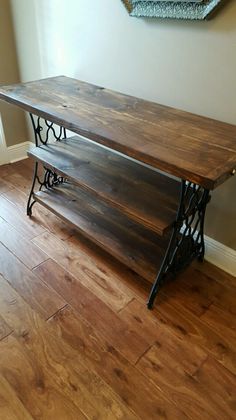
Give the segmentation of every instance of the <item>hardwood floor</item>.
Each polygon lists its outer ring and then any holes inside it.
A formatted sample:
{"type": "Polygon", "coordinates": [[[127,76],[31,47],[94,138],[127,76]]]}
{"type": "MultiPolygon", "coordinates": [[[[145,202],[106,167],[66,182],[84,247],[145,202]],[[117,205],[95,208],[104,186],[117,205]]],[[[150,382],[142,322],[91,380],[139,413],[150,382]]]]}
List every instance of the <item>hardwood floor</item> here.
{"type": "Polygon", "coordinates": [[[24,213],[32,176],[32,166],[30,159],[0,168],[0,420],[50,419],[54,420],[101,419],[211,419],[236,419],[236,304],[236,279],[207,263],[195,263],[174,281],[165,285],[159,294],[153,311],[148,311],[145,304],[150,284],[99,249],[42,207],[35,205],[31,221],[24,213]]]}

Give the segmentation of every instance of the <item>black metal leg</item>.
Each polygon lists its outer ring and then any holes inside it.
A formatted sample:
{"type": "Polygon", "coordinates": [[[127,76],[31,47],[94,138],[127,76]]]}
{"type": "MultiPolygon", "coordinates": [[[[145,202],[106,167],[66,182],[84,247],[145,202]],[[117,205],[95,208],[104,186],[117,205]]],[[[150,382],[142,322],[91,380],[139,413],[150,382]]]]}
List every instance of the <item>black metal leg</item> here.
{"type": "Polygon", "coordinates": [[[206,207],[210,199],[209,191],[200,186],[184,180],[182,180],[181,189],[180,202],[175,223],[169,243],[160,269],[156,279],[152,287],[147,304],[148,309],[152,309],[157,293],[163,282],[166,275],[170,273],[176,274],[190,264],[193,259],[198,258],[203,261],[205,250],[204,237],[204,223],[206,207]]]}
{"type": "MultiPolygon", "coordinates": [[[[51,122],[44,120],[44,129],[41,121],[42,119],[31,114],[30,116],[34,132],[35,140],[35,144],[37,148],[41,145],[47,145],[51,133],[56,141],[59,141],[66,137],[66,128],[58,126],[56,131],[55,125],[51,122]]],[[[65,179],[57,174],[49,168],[44,167],[44,173],[43,180],[40,180],[38,173],[38,169],[39,165],[36,161],[35,165],[33,178],[32,185],[27,204],[27,214],[30,218],[32,215],[32,208],[35,202],[34,197],[34,192],[36,181],[38,181],[40,190],[44,187],[47,189],[52,188],[57,185],[65,181],[65,179]]]]}
{"type": "Polygon", "coordinates": [[[38,175],[38,162],[35,162],[34,174],[33,179],[32,185],[28,200],[27,205],[27,214],[30,218],[32,215],[32,208],[35,202],[35,200],[33,198],[34,189],[35,185],[38,175]]]}

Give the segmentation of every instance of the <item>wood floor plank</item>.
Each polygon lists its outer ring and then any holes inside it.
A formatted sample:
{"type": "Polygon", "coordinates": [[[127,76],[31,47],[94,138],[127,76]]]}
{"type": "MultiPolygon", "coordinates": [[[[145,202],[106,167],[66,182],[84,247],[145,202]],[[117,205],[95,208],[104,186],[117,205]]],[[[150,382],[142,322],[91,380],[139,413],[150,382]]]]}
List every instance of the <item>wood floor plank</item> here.
{"type": "MultiPolygon", "coordinates": [[[[57,238],[49,233],[42,234],[33,240],[33,243],[42,249],[49,257],[53,259],[66,270],[80,280],[80,283],[93,292],[103,301],[114,310],[119,310],[127,304],[132,299],[133,295],[128,288],[122,285],[114,271],[112,272],[105,265],[102,267],[96,264],[91,257],[78,247],[75,248],[73,241],[61,241],[57,238]]],[[[48,277],[46,273],[44,277],[48,277]]]]}
{"type": "MultiPolygon", "coordinates": [[[[179,350],[182,354],[184,345],[182,336],[178,336],[174,334],[169,325],[164,320],[160,320],[154,315],[153,311],[147,311],[143,304],[136,299],[133,299],[128,305],[119,312],[120,317],[131,327],[138,330],[142,331],[142,336],[150,343],[150,347],[154,344],[158,342],[161,348],[162,346],[159,339],[164,335],[164,339],[161,339],[164,342],[175,341],[177,337],[180,341],[179,342],[179,350]]],[[[207,353],[198,346],[194,344],[191,345],[193,352],[195,349],[203,356],[199,359],[205,359],[207,353]]],[[[176,350],[176,357],[180,357],[180,356],[176,350]]],[[[189,342],[186,346],[188,348],[189,346],[189,342]]]]}
{"type": "Polygon", "coordinates": [[[165,295],[166,302],[174,306],[176,303],[181,305],[197,316],[201,316],[207,309],[213,301],[213,295],[204,293],[206,288],[202,292],[198,286],[198,274],[191,266],[186,269],[185,273],[182,274],[173,279],[172,279],[164,284],[161,290],[161,295],[165,295]]]}
{"type": "Polygon", "coordinates": [[[24,159],[14,163],[12,166],[14,167],[14,169],[13,173],[22,175],[24,178],[32,180],[32,177],[33,173],[32,168],[34,168],[34,164],[33,160],[28,157],[24,159]]]}
{"type": "Polygon", "coordinates": [[[206,361],[194,375],[194,378],[197,379],[204,391],[209,395],[209,389],[211,395],[209,396],[216,404],[218,408],[218,418],[222,419],[222,418],[235,420],[236,416],[236,376],[231,373],[221,365],[217,361],[210,357],[206,361]],[[220,416],[220,412],[222,412],[222,416],[220,416]]]}
{"type": "MultiPolygon", "coordinates": [[[[0,304],[1,312],[8,323],[16,328],[14,334],[9,341],[3,340],[0,346],[0,370],[3,376],[9,381],[31,413],[35,415],[35,410],[52,398],[51,404],[46,406],[42,418],[48,418],[48,410],[50,414],[50,405],[53,405],[54,415],[57,408],[57,399],[62,397],[65,402],[64,415],[66,419],[67,405],[78,408],[86,417],[91,418],[112,420],[117,418],[133,420],[137,418],[126,406],[121,399],[104,380],[85,364],[79,356],[77,351],[70,347],[63,339],[59,340],[52,324],[48,324],[39,317],[7,283],[3,281],[1,288],[0,304]],[[30,375],[36,378],[29,381],[32,385],[30,402],[24,393],[30,375]],[[4,353],[8,343],[12,344],[12,351],[8,354],[4,353]],[[6,369],[5,364],[8,356],[11,363],[6,369]],[[20,376],[26,369],[26,379],[20,376]],[[20,363],[16,372],[16,365],[20,357],[20,363]],[[42,397],[38,404],[36,400],[37,396],[42,397]],[[31,406],[34,400],[36,407],[31,406]]],[[[75,419],[84,417],[74,414],[75,419]]]]}
{"type": "Polygon", "coordinates": [[[25,408],[21,402],[16,395],[16,394],[4,377],[0,374],[0,418],[6,420],[33,420],[33,418],[25,408]]]}
{"type": "Polygon", "coordinates": [[[66,396],[62,389],[58,389],[54,381],[50,379],[50,369],[48,373],[41,363],[45,362],[41,359],[39,361],[33,352],[27,351],[23,344],[19,343],[15,337],[11,336],[0,342],[0,372],[9,383],[26,408],[34,418],[45,420],[55,420],[55,418],[62,420],[66,419],[70,420],[79,419],[83,420],[86,418],[74,404],[66,396]]]}
{"type": "Polygon", "coordinates": [[[202,302],[203,308],[207,309],[207,305],[206,302],[213,303],[217,306],[223,309],[228,311],[228,313],[235,317],[236,313],[235,296],[230,289],[219,282],[203,273],[199,277],[199,272],[190,266],[185,272],[183,272],[178,281],[178,286],[183,288],[184,292],[191,294],[194,299],[198,302],[202,302]]]}
{"type": "MultiPolygon", "coordinates": [[[[159,323],[164,324],[179,337],[189,342],[189,343],[199,345],[224,366],[232,372],[236,374],[236,350],[234,346],[232,346],[231,338],[224,334],[224,335],[219,334],[205,322],[192,314],[181,306],[176,305],[175,307],[170,305],[163,300],[162,302],[158,301],[157,305],[154,310],[153,313],[159,323]]],[[[145,308],[140,307],[139,317],[141,313],[145,315],[145,308]]]]}
{"type": "Polygon", "coordinates": [[[87,366],[92,366],[96,371],[121,397],[125,404],[129,407],[142,419],[179,419],[184,419],[185,416],[180,407],[178,408],[171,404],[162,391],[151,384],[144,375],[128,362],[110,343],[103,339],[98,329],[92,327],[82,319],[80,315],[69,307],[67,307],[50,319],[49,323],[53,323],[57,329],[58,336],[62,338],[69,343],[71,347],[77,350],[87,366]]]}
{"type": "MultiPolygon", "coordinates": [[[[224,360],[224,353],[219,354],[220,344],[221,337],[216,337],[212,333],[209,339],[209,343],[204,343],[200,341],[189,340],[188,333],[176,335],[174,329],[171,329],[168,321],[164,319],[159,320],[150,312],[146,311],[138,301],[134,300],[119,313],[130,325],[142,331],[142,336],[155,345],[138,361],[138,366],[143,373],[146,372],[149,378],[153,380],[183,411],[193,419],[200,418],[207,418],[211,419],[215,418],[221,411],[214,402],[214,398],[210,403],[208,400],[208,394],[206,389],[202,390],[200,381],[196,382],[192,377],[202,364],[208,357],[210,344],[212,347],[212,353],[215,357],[217,352],[212,345],[212,340],[215,338],[215,345],[219,347],[218,354],[218,358],[229,367],[233,366],[235,362],[235,354],[228,356],[226,348],[226,360],[224,360]]],[[[232,353],[236,349],[228,337],[228,341],[232,353]]],[[[174,327],[181,329],[182,325],[178,325],[178,318],[174,327]]],[[[210,333],[208,329],[205,334],[210,333]]],[[[224,342],[224,335],[222,338],[224,342]]]]}
{"type": "Polygon", "coordinates": [[[7,222],[11,225],[24,237],[28,239],[31,239],[38,235],[43,233],[46,230],[38,224],[36,220],[30,219],[26,215],[24,215],[18,211],[18,208],[7,200],[1,195],[0,198],[0,216],[7,222]]]}
{"type": "Polygon", "coordinates": [[[18,209],[19,210],[24,214],[26,213],[26,209],[27,199],[28,198],[27,194],[23,192],[17,188],[16,187],[12,187],[12,189],[2,194],[4,198],[8,200],[11,204],[15,205],[18,209]]]}
{"type": "Polygon", "coordinates": [[[72,236],[66,241],[69,247],[74,253],[78,253],[78,249],[82,252],[88,257],[89,255],[90,262],[94,264],[101,272],[106,273],[106,275],[109,279],[113,279],[113,283],[127,296],[136,297],[145,302],[151,287],[150,282],[146,280],[133,271],[113,257],[108,255],[106,252],[78,233],[76,234],[72,236]]]}
{"type": "Polygon", "coordinates": [[[211,394],[208,387],[203,385],[203,381],[198,381],[198,370],[201,369],[201,363],[196,354],[195,359],[190,345],[188,349],[188,355],[185,351],[181,357],[176,356],[175,351],[180,354],[180,350],[177,342],[172,341],[170,347],[164,338],[163,342],[155,344],[138,363],[140,370],[168,395],[184,412],[189,418],[196,419],[201,418],[205,420],[222,419],[234,419],[233,411],[230,407],[230,403],[225,401],[224,404],[216,398],[216,394],[211,394]],[[186,357],[191,364],[186,363],[186,357]],[[225,413],[232,414],[228,417],[225,413]]]}
{"type": "Polygon", "coordinates": [[[0,340],[1,340],[7,336],[12,333],[13,329],[9,327],[9,326],[6,322],[2,317],[0,314],[0,340]]]}
{"type": "Polygon", "coordinates": [[[186,341],[187,345],[194,348],[195,346],[200,347],[208,354],[217,359],[223,365],[233,372],[236,372],[236,349],[235,342],[230,332],[226,329],[224,334],[222,333],[223,329],[223,321],[222,324],[222,331],[217,332],[214,326],[209,325],[193,315],[179,306],[174,307],[164,301],[158,303],[158,307],[152,312],[147,311],[144,305],[135,299],[119,313],[121,317],[135,329],[141,330],[144,338],[152,344],[157,340],[158,331],[164,327],[180,339],[186,341]]]}
{"type": "Polygon", "coordinates": [[[27,239],[23,238],[21,234],[14,228],[5,221],[1,224],[0,235],[0,242],[7,248],[22,262],[30,269],[31,269],[40,264],[48,259],[48,256],[38,247],[27,239]]]}
{"type": "Polygon", "coordinates": [[[221,284],[225,287],[232,289],[232,293],[236,293],[236,275],[234,276],[222,270],[218,267],[212,264],[205,260],[203,265],[200,261],[193,261],[193,266],[197,271],[200,276],[202,273],[208,277],[221,284]]]}
{"type": "MultiPolygon", "coordinates": [[[[55,215],[41,206],[35,206],[34,209],[33,215],[31,219],[36,221],[40,226],[54,234],[60,239],[65,240],[72,236],[75,232],[75,230],[67,225],[60,219],[55,215]]],[[[26,212],[26,207],[28,196],[23,192],[15,188],[14,188],[1,195],[13,204],[17,206],[21,213],[25,216],[26,212]]]]}
{"type": "Polygon", "coordinates": [[[139,332],[134,331],[114,312],[103,302],[96,296],[80,283],[80,278],[76,278],[66,271],[55,262],[49,260],[37,267],[34,271],[37,275],[45,280],[49,286],[53,288],[59,294],[78,311],[83,318],[100,331],[110,344],[117,348],[130,362],[135,363],[140,356],[147,350],[149,344],[142,336],[139,332]]]}
{"type": "Polygon", "coordinates": [[[236,321],[235,317],[233,317],[226,311],[220,308],[213,304],[212,304],[204,314],[202,315],[201,320],[209,325],[215,331],[224,338],[226,336],[229,341],[230,341],[232,345],[236,350],[236,321]]]}
{"type": "Polygon", "coordinates": [[[0,194],[1,194],[11,189],[12,187],[10,183],[9,183],[5,180],[1,178],[0,183],[0,194]]]}
{"type": "Polygon", "coordinates": [[[194,343],[190,343],[182,337],[177,337],[165,322],[159,322],[153,314],[154,313],[143,309],[141,303],[134,299],[120,312],[120,316],[131,326],[131,325],[135,328],[139,328],[142,332],[142,336],[144,337],[161,352],[168,354],[168,357],[172,357],[177,363],[176,367],[178,371],[177,365],[181,365],[184,370],[191,374],[194,373],[208,357],[208,352],[204,349],[194,343]]]}
{"type": "Polygon", "coordinates": [[[45,318],[48,318],[65,305],[66,303],[54,290],[49,287],[40,279],[36,276],[0,243],[0,272],[12,286],[31,306],[33,308],[45,318]]]}
{"type": "Polygon", "coordinates": [[[15,172],[15,165],[9,164],[4,164],[6,165],[1,165],[0,168],[0,175],[1,179],[8,176],[9,175],[15,172]]]}
{"type": "Polygon", "coordinates": [[[7,182],[8,182],[10,186],[18,188],[21,191],[27,194],[28,195],[30,191],[32,183],[33,171],[32,172],[30,176],[26,177],[19,173],[19,171],[13,171],[15,172],[7,176],[7,182]]]}

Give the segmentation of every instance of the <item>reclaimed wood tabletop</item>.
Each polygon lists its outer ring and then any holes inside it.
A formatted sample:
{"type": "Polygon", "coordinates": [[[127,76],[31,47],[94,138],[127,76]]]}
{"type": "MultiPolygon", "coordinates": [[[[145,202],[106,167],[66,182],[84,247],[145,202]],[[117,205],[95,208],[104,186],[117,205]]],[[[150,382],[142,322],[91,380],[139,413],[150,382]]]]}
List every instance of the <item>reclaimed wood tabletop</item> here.
{"type": "Polygon", "coordinates": [[[63,76],[59,76],[26,83],[0,87],[0,99],[19,106],[27,111],[51,121],[87,138],[168,173],[201,185],[208,189],[213,189],[235,173],[236,165],[236,126],[147,101],[126,95],[74,79],[63,76]]]}

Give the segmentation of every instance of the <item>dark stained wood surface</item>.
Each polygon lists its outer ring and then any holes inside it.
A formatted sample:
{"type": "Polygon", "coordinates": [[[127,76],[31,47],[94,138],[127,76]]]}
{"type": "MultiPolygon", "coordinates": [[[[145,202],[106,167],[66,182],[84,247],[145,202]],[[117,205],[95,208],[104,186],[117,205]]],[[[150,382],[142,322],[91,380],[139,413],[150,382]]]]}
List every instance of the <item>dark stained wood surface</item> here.
{"type": "Polygon", "coordinates": [[[30,220],[25,217],[26,187],[29,175],[32,171],[32,161],[28,160],[15,164],[0,167],[0,178],[6,182],[4,190],[0,195],[5,201],[5,209],[0,215],[1,248],[0,261],[0,420],[26,420],[30,419],[59,420],[95,419],[102,420],[171,420],[176,419],[235,420],[236,416],[236,325],[235,318],[236,278],[207,263],[196,262],[171,283],[172,295],[168,284],[164,285],[158,296],[154,310],[148,311],[145,304],[150,285],[118,261],[65,225],[62,232],[62,222],[53,214],[48,212],[41,206],[35,206],[34,217],[30,220]],[[29,262],[27,266],[23,250],[17,250],[16,242],[25,249],[29,262]],[[37,247],[41,249],[39,261],[35,256],[37,247]],[[28,220],[29,232],[26,228],[24,220],[28,220]],[[18,218],[11,217],[17,211],[18,218]]]}
{"type": "Polygon", "coordinates": [[[145,226],[162,235],[172,226],[175,220],[180,196],[180,182],[174,180],[170,178],[116,153],[95,143],[77,136],[45,146],[36,147],[27,153],[36,160],[41,162],[58,173],[71,179],[82,187],[94,193],[113,206],[119,209],[133,219],[145,226]]]}
{"type": "Polygon", "coordinates": [[[28,111],[52,121],[88,138],[105,145],[169,173],[198,183],[211,190],[231,176],[232,172],[236,167],[236,126],[217,121],[160,105],[122,94],[70,78],[59,76],[38,81],[4,87],[0,87],[0,98],[17,105],[28,111]]]}
{"type": "Polygon", "coordinates": [[[153,281],[160,265],[167,245],[167,238],[163,239],[133,221],[115,209],[110,208],[109,206],[96,199],[91,193],[69,183],[65,183],[59,187],[55,187],[49,191],[41,191],[34,194],[34,199],[38,202],[75,227],[88,238],[139,274],[148,280],[153,281]]]}

